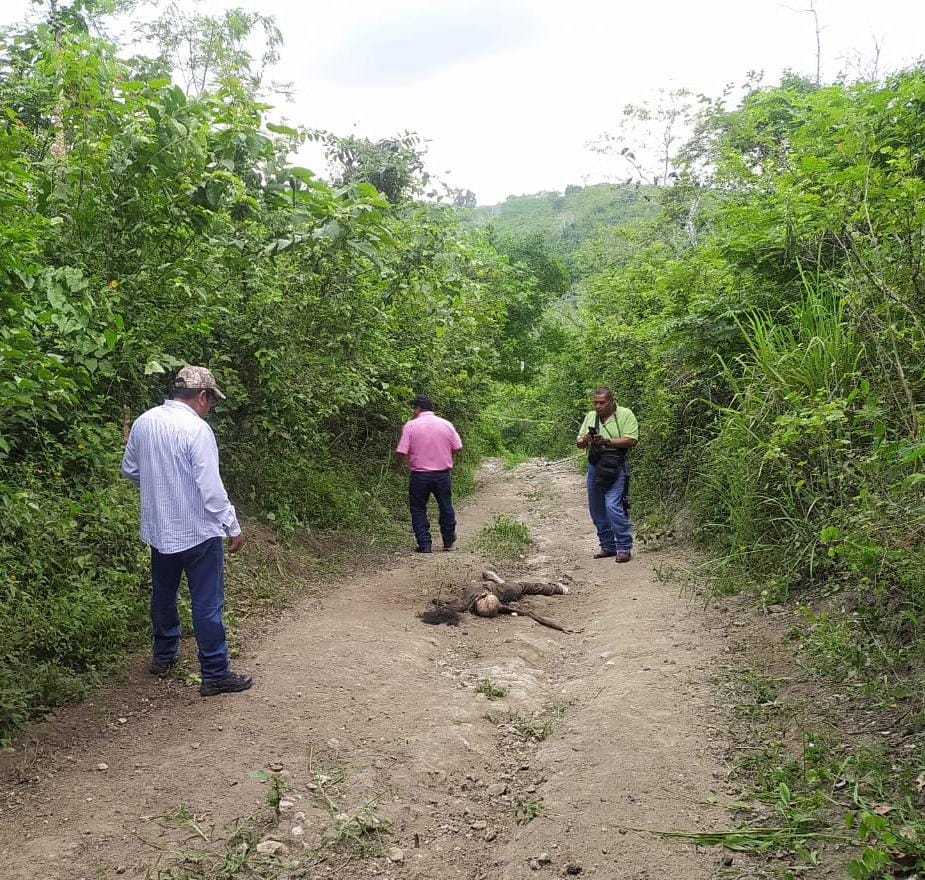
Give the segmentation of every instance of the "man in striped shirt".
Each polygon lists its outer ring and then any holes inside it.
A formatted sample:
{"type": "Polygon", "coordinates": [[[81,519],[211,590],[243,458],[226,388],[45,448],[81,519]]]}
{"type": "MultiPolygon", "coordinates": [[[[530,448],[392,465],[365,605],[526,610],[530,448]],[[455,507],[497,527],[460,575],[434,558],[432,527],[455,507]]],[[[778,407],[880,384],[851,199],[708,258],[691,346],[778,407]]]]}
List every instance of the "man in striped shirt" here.
{"type": "Polygon", "coordinates": [[[225,399],[211,372],[204,367],[188,366],[178,372],[170,398],[163,405],[147,410],[132,424],[120,472],[141,489],[141,539],[151,547],[151,608],[153,655],[149,672],[162,677],[177,662],[181,629],[177,601],[180,578],[185,571],[190,592],[193,625],[198,647],[201,676],[200,694],[205,696],[242,691],[251,687],[252,677],[230,671],[222,614],[224,601],[223,538],[228,538],[228,552],[237,553],[245,543],[234,507],[230,502],[220,476],[218,453],[214,433],[205,420],[219,398],[225,399]]]}

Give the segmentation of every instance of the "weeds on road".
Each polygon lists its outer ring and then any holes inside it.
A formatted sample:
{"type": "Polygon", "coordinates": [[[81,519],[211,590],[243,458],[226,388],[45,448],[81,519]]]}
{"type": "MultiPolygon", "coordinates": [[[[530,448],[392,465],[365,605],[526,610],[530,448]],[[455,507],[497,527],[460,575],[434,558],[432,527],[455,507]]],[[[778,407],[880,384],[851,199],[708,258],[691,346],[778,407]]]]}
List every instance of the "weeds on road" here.
{"type": "Polygon", "coordinates": [[[276,823],[275,815],[263,808],[248,816],[236,819],[220,829],[213,825],[206,825],[202,817],[197,816],[185,804],[158,818],[157,823],[163,830],[186,832],[186,837],[168,844],[147,840],[143,841],[159,852],[154,864],[147,869],[144,876],[148,880],[230,880],[235,877],[250,880],[278,880],[281,870],[298,864],[279,856],[286,853],[285,847],[278,853],[260,852],[258,848],[265,835],[276,823]]]}
{"type": "Polygon", "coordinates": [[[507,688],[495,684],[490,678],[486,678],[479,681],[475,690],[476,693],[484,695],[488,700],[493,701],[500,699],[506,696],[508,692],[507,688]]]}
{"type": "Polygon", "coordinates": [[[146,880],[279,880],[283,877],[304,878],[312,876],[313,866],[335,859],[340,862],[384,856],[386,839],[392,824],[377,813],[381,794],[364,799],[358,808],[344,810],[340,804],[339,788],[347,778],[342,769],[315,770],[311,767],[311,752],[306,796],[289,794],[298,787],[282,773],[254,770],[247,777],[268,785],[263,804],[252,814],[238,818],[221,827],[208,823],[184,804],[157,819],[157,824],[170,836],[168,840],[143,841],[159,852],[155,862],[145,873],[146,880]],[[303,826],[309,826],[304,813],[293,813],[297,798],[303,800],[305,810],[310,810],[313,800],[316,806],[310,821],[315,833],[307,840],[303,826]]]}
{"type": "Polygon", "coordinates": [[[268,789],[265,801],[268,806],[272,809],[277,819],[280,815],[281,811],[281,804],[284,793],[290,790],[291,786],[280,774],[275,772],[269,773],[263,770],[256,770],[248,774],[249,778],[257,780],[268,784],[268,789]]]}
{"type": "MultiPolygon", "coordinates": [[[[810,720],[802,688],[798,704],[788,701],[784,680],[745,670],[728,683],[733,713],[748,726],[748,740],[753,746],[733,762],[729,782],[742,790],[727,806],[735,819],[729,828],[718,830],[647,829],[652,833],[701,845],[721,845],[730,850],[775,856],[774,877],[804,877],[818,865],[838,860],[850,880],[883,880],[887,878],[921,876],[925,863],[925,746],[913,721],[916,736],[898,736],[905,716],[878,719],[867,700],[853,704],[844,696],[831,707],[813,702],[810,720]],[[789,731],[803,730],[795,747],[789,731]],[[825,718],[828,707],[833,709],[832,722],[825,718]]],[[[849,642],[823,618],[821,631],[809,634],[820,641],[810,649],[829,659],[843,651],[851,651],[849,642]]]]}
{"type": "Polygon", "coordinates": [[[540,815],[544,810],[544,804],[542,800],[536,799],[534,800],[519,802],[514,806],[514,815],[516,823],[522,826],[528,824],[540,815]]]}
{"type": "Polygon", "coordinates": [[[777,700],[778,696],[777,683],[773,678],[759,674],[752,670],[745,670],[739,674],[738,688],[740,695],[733,708],[734,713],[737,717],[764,718],[778,706],[777,700]]]}
{"type": "Polygon", "coordinates": [[[502,453],[502,461],[505,470],[511,470],[520,465],[530,460],[532,457],[529,453],[519,450],[509,450],[505,448],[502,453]]]}
{"type": "Polygon", "coordinates": [[[315,769],[314,764],[314,750],[309,748],[309,770],[312,775],[312,791],[316,800],[320,801],[328,817],[330,826],[321,846],[351,860],[380,856],[384,853],[385,837],[391,830],[391,823],[377,813],[381,793],[365,800],[361,806],[352,811],[345,811],[335,800],[336,788],[346,780],[346,772],[340,768],[315,769]]]}
{"type": "Polygon", "coordinates": [[[537,742],[545,740],[552,732],[555,726],[562,718],[565,712],[565,706],[554,704],[546,709],[539,717],[529,716],[521,714],[512,716],[511,723],[517,731],[525,740],[537,742]]]}
{"type": "Polygon", "coordinates": [[[329,790],[345,780],[342,770],[314,773],[315,795],[321,800],[331,825],[325,836],[324,847],[352,860],[384,855],[385,837],[391,830],[391,823],[378,814],[378,805],[382,795],[378,794],[368,799],[354,811],[344,811],[334,800],[329,790]]]}
{"type": "Polygon", "coordinates": [[[473,547],[492,558],[503,559],[521,559],[532,542],[527,527],[519,521],[505,515],[498,515],[491,524],[484,527],[474,539],[473,547]]]}

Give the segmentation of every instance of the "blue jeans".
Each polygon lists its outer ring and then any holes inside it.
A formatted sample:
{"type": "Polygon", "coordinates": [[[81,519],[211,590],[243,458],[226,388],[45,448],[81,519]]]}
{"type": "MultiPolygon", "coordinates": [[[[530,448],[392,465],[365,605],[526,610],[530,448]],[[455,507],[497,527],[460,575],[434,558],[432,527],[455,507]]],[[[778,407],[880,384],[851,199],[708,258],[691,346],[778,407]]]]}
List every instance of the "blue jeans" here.
{"type": "Polygon", "coordinates": [[[153,648],[153,661],[167,665],[177,657],[179,650],[181,627],[177,604],[178,591],[182,573],[186,573],[190,593],[193,627],[198,646],[201,675],[203,681],[223,678],[229,674],[228,654],[222,617],[224,598],[224,584],[223,573],[224,551],[222,538],[214,537],[179,553],[163,554],[151,547],[151,565],[152,579],[151,610],[153,648]]]}
{"type": "Polygon", "coordinates": [[[436,472],[412,471],[409,480],[409,504],[413,531],[419,547],[430,548],[432,541],[430,530],[430,525],[427,515],[427,506],[430,494],[436,498],[439,510],[439,524],[444,546],[448,546],[456,540],[456,520],[451,498],[451,476],[449,470],[436,472]]]}
{"type": "Polygon", "coordinates": [[[601,550],[607,552],[631,552],[633,543],[630,520],[623,506],[623,494],[629,471],[629,464],[627,460],[617,479],[611,487],[606,490],[595,484],[595,467],[589,463],[587,473],[587,490],[590,515],[597,530],[601,550]]]}

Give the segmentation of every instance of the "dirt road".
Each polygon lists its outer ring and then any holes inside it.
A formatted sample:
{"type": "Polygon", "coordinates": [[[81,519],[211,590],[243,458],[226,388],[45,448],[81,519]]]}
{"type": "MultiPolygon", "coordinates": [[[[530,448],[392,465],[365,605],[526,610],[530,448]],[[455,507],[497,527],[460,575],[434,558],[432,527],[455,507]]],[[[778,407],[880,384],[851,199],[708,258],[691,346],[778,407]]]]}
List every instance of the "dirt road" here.
{"type": "Polygon", "coordinates": [[[384,568],[345,579],[291,609],[236,662],[256,677],[250,693],[203,699],[180,681],[153,681],[138,669],[84,706],[64,711],[0,762],[0,876],[6,880],[168,877],[502,878],[580,876],[657,880],[710,878],[717,870],[719,853],[628,829],[708,828],[723,821],[723,812],[708,803],[723,784],[722,735],[726,722],[710,681],[721,652],[720,639],[704,626],[702,608],[679,597],[676,585],[660,583],[652,570],[666,555],[641,553],[626,566],[590,558],[596,548],[580,477],[569,467],[532,462],[508,472],[491,462],[482,470],[477,493],[461,506],[458,551],[391,558],[384,568]],[[539,580],[572,577],[570,596],[530,598],[530,608],[580,632],[564,635],[525,618],[465,619],[458,628],[425,626],[416,617],[434,595],[447,596],[475,582],[490,560],[471,552],[470,539],[500,512],[526,523],[536,544],[519,570],[500,566],[503,574],[539,580]]]}

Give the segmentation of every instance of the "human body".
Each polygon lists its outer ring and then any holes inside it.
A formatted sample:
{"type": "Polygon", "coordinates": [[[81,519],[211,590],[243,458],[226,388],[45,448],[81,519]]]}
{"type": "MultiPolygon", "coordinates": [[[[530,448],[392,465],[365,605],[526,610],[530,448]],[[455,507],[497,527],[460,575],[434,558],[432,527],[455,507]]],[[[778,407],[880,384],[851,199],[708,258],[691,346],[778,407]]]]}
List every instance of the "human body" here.
{"type": "Polygon", "coordinates": [[[638,442],[638,423],[632,410],[617,405],[610,389],[600,388],[593,393],[593,410],[585,415],[575,445],[589,451],[589,461],[586,481],[590,514],[597,531],[600,547],[594,558],[614,558],[617,563],[628,562],[631,557],[633,542],[626,495],[629,477],[629,463],[625,454],[638,442]],[[606,479],[608,470],[613,482],[606,479]]]}
{"type": "Polygon", "coordinates": [[[417,543],[416,552],[427,553],[432,552],[432,540],[427,512],[427,504],[431,494],[436,498],[439,511],[439,524],[444,550],[450,550],[456,539],[456,519],[452,501],[451,473],[455,456],[462,448],[462,443],[453,423],[434,414],[432,401],[426,395],[419,395],[411,401],[414,416],[404,424],[396,451],[399,466],[406,466],[410,469],[409,486],[409,505],[413,532],[417,543]]]}
{"type": "Polygon", "coordinates": [[[148,670],[155,675],[165,675],[178,658],[181,628],[176,599],[182,574],[186,573],[190,593],[193,625],[198,647],[202,682],[200,691],[203,696],[245,690],[252,684],[251,677],[230,672],[222,615],[224,602],[223,539],[229,539],[229,552],[235,553],[245,544],[235,510],[228,497],[219,472],[218,452],[214,434],[205,420],[218,398],[224,397],[208,369],[188,366],[178,373],[171,399],[143,413],[133,424],[123,458],[121,474],[141,488],[141,539],[151,547],[151,580],[152,661],[148,670]]]}

